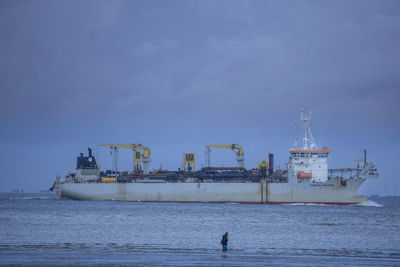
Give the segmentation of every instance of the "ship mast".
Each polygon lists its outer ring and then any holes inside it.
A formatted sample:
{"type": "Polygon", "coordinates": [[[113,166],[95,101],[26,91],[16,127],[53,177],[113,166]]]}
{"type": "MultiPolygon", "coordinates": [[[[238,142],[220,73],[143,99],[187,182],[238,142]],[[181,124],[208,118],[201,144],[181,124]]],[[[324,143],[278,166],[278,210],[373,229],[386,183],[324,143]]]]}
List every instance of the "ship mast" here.
{"type": "Polygon", "coordinates": [[[306,150],[314,149],[318,149],[311,132],[310,127],[309,129],[309,124],[312,118],[312,112],[310,111],[309,110],[308,114],[304,114],[303,111],[304,110],[302,106],[300,106],[300,119],[303,123],[304,122],[305,127],[305,131],[303,139],[303,149],[306,150]]]}

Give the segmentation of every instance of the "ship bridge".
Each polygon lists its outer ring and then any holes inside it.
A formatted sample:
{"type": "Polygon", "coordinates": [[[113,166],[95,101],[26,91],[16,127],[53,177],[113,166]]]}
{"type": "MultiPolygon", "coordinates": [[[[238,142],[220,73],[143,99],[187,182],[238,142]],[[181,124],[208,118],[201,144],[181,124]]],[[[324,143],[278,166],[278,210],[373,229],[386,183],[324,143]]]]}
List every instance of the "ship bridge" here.
{"type": "Polygon", "coordinates": [[[327,158],[330,152],[332,151],[327,148],[325,148],[320,150],[316,149],[315,150],[297,149],[292,149],[288,151],[290,152],[292,157],[297,158],[304,158],[316,156],[319,158],[327,158]]]}

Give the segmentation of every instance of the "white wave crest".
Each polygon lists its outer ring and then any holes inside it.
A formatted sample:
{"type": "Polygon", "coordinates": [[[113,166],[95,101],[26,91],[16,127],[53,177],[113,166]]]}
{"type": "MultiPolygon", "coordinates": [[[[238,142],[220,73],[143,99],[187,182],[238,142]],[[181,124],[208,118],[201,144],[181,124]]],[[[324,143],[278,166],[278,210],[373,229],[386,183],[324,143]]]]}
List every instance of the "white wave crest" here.
{"type": "Polygon", "coordinates": [[[355,205],[358,206],[374,207],[383,207],[383,205],[382,205],[370,200],[365,200],[367,201],[363,201],[355,205]]]}

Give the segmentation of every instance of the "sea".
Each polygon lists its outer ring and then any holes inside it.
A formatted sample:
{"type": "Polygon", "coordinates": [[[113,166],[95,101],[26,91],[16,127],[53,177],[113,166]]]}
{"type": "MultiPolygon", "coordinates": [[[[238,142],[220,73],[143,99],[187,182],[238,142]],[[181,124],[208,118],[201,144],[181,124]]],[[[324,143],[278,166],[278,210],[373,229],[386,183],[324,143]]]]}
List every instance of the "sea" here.
{"type": "Polygon", "coordinates": [[[304,204],[288,205],[181,203],[155,203],[104,201],[81,201],[57,198],[51,193],[24,194],[20,193],[0,193],[0,265],[5,266],[400,266],[400,198],[371,200],[353,206],[308,205],[304,204]],[[220,241],[225,232],[229,233],[228,251],[224,256],[220,241]]]}

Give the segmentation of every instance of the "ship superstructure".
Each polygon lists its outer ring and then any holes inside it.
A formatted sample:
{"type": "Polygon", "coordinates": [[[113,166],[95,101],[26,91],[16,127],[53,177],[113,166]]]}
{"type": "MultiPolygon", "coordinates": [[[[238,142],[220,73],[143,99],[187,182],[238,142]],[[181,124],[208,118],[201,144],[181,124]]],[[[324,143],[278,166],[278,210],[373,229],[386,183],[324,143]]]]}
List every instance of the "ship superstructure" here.
{"type": "Polygon", "coordinates": [[[80,182],[84,182],[99,178],[100,171],[95,158],[92,154],[92,152],[91,148],[88,148],[88,156],[84,156],[83,153],[80,153],[80,156],[77,157],[77,165],[75,177],[75,180],[80,182]]]}
{"type": "Polygon", "coordinates": [[[195,172],[195,155],[191,153],[184,154],[184,169],[176,171],[171,171],[160,169],[149,172],[150,149],[140,144],[121,145],[116,144],[102,145],[110,148],[114,154],[113,170],[101,172],[90,149],[87,157],[82,154],[77,158],[77,168],[75,173],[67,175],[63,182],[58,176],[53,187],[58,196],[74,199],[98,200],[144,201],[167,202],[214,202],[263,203],[267,204],[294,203],[352,204],[363,202],[367,198],[356,193],[367,178],[378,178],[378,172],[372,163],[367,163],[366,154],[364,150],[363,166],[359,164],[354,168],[328,169],[327,160],[331,150],[326,147],[319,148],[314,140],[309,126],[311,119],[311,113],[304,114],[302,107],[300,113],[300,119],[304,124],[303,148],[299,148],[296,141],[293,148],[289,150],[290,155],[287,168],[274,170],[273,154],[270,153],[268,162],[264,161],[258,164],[258,168],[248,169],[244,167],[244,155],[242,147],[236,144],[222,145],[206,145],[206,154],[207,166],[195,172]],[[237,157],[238,167],[212,167],[210,163],[211,155],[211,148],[223,148],[233,150],[237,157]],[[118,148],[128,148],[134,151],[134,166],[131,172],[120,172],[117,167],[118,159],[118,148]],[[145,163],[142,171],[142,158],[145,163]]]}
{"type": "Polygon", "coordinates": [[[325,147],[319,149],[313,137],[309,126],[312,116],[311,111],[305,116],[301,107],[300,109],[300,119],[304,124],[305,130],[303,140],[303,148],[297,148],[297,142],[295,142],[295,147],[289,150],[290,156],[288,164],[289,182],[299,182],[306,183],[325,182],[328,180],[328,166],[327,161],[329,154],[332,151],[325,147]]]}

